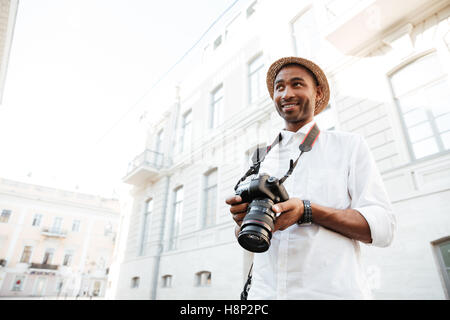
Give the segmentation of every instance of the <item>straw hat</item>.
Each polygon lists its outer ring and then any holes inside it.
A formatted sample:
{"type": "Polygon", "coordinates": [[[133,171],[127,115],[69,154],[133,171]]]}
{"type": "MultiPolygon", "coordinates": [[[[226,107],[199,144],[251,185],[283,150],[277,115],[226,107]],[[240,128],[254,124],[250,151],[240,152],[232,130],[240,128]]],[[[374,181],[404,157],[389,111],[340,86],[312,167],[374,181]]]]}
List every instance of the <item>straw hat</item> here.
{"type": "Polygon", "coordinates": [[[314,115],[318,114],[327,106],[330,96],[330,92],[328,82],[326,77],[324,73],[321,68],[311,61],[303,58],[297,57],[284,57],[274,62],[269,68],[267,74],[266,81],[268,90],[271,98],[273,99],[274,87],[274,82],[277,75],[280,70],[285,66],[289,64],[297,64],[306,68],[312,72],[315,76],[317,80],[318,85],[322,87],[323,95],[322,99],[316,101],[316,105],[314,115]]]}

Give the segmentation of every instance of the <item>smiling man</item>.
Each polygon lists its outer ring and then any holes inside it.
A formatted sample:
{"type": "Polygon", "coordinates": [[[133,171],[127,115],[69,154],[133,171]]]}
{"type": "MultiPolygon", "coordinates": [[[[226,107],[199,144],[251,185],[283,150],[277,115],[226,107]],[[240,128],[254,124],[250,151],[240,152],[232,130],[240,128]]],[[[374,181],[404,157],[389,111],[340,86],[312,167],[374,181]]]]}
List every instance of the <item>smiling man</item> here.
{"type": "MultiPolygon", "coordinates": [[[[252,287],[249,293],[249,299],[365,299],[371,297],[359,255],[359,242],[380,247],[389,246],[393,238],[396,222],[390,203],[375,163],[363,138],[356,134],[334,131],[321,131],[311,150],[303,155],[291,175],[283,184],[290,196],[289,200],[275,204],[272,208],[276,215],[270,248],[264,253],[255,253],[254,258],[252,287]]],[[[261,165],[260,171],[276,177],[281,177],[288,171],[290,159],[298,157],[300,143],[315,124],[314,116],[320,113],[328,104],[330,91],[327,79],[323,71],[314,62],[298,57],[286,57],[275,61],[270,67],[267,74],[267,88],[278,113],[284,120],[285,127],[280,133],[280,142],[270,149],[261,165]]],[[[239,196],[232,196],[225,200],[236,223],[237,236],[249,205],[239,196]]]]}

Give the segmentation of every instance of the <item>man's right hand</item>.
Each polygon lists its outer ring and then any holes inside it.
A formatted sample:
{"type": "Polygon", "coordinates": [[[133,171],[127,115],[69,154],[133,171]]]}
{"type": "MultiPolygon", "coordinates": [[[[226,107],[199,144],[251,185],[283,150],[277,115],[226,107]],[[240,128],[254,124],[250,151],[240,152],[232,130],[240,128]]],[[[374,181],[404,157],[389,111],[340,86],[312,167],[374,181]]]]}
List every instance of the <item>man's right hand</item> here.
{"type": "Polygon", "coordinates": [[[233,195],[235,196],[233,196],[228,197],[225,201],[226,203],[231,206],[230,209],[233,219],[239,227],[240,227],[244,218],[247,213],[247,210],[249,203],[244,202],[243,204],[242,199],[240,196],[233,195]]]}

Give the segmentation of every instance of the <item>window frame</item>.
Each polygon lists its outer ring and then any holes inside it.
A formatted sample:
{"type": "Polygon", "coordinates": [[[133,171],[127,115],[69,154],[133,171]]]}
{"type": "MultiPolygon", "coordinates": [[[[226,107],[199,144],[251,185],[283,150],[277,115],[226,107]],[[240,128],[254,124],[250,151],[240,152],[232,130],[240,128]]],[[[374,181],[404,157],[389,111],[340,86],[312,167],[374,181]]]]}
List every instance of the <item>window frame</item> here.
{"type": "Polygon", "coordinates": [[[260,52],[250,59],[247,64],[247,70],[248,92],[248,103],[251,104],[256,103],[260,98],[264,96],[264,86],[265,82],[264,69],[264,57],[263,52],[260,52]],[[252,94],[254,89],[252,85],[252,79],[256,76],[257,78],[255,82],[258,86],[257,91],[255,95],[252,94]],[[261,65],[257,66],[255,70],[251,71],[251,67],[253,63],[258,62],[256,61],[261,61],[261,65]]]}
{"type": "Polygon", "coordinates": [[[443,245],[450,245],[450,235],[431,242],[432,247],[438,270],[440,279],[441,279],[443,289],[448,300],[450,297],[450,274],[449,276],[450,266],[448,268],[445,263],[443,256],[442,258],[441,247],[443,245]]]}
{"type": "Polygon", "coordinates": [[[35,213],[33,217],[32,226],[36,227],[40,227],[42,221],[43,215],[44,214],[36,213],[35,213]]]}
{"type": "Polygon", "coordinates": [[[177,246],[178,238],[180,235],[183,216],[184,192],[184,186],[180,185],[173,189],[172,210],[172,221],[170,237],[169,246],[169,250],[176,250],[177,246]],[[182,192],[179,200],[178,198],[178,192],[182,192]]]}
{"type": "MultiPolygon", "coordinates": [[[[406,92],[402,92],[401,94],[396,94],[393,84],[392,77],[402,70],[422,59],[434,54],[439,64],[440,63],[439,54],[436,49],[431,49],[416,55],[398,65],[389,72],[387,74],[387,80],[390,88],[393,101],[395,105],[396,112],[400,123],[401,129],[411,163],[419,162],[450,153],[450,149],[445,149],[440,136],[441,135],[435,123],[435,117],[430,113],[432,113],[427,107],[425,111],[426,116],[426,120],[421,123],[430,123],[432,134],[428,139],[432,137],[435,141],[438,149],[438,151],[418,158],[415,153],[408,129],[409,129],[404,118],[404,114],[400,105],[400,99],[414,92],[417,88],[410,89],[406,92]]],[[[445,80],[446,80],[450,88],[450,75],[444,72],[444,73],[433,78],[425,83],[420,85],[420,87],[430,87],[439,82],[445,80]]],[[[420,123],[413,125],[415,126],[420,125],[420,123]]]]}
{"type": "Polygon", "coordinates": [[[202,192],[203,196],[203,202],[202,227],[205,228],[213,226],[216,224],[217,216],[217,212],[218,184],[219,180],[218,178],[219,172],[217,167],[216,167],[209,170],[203,174],[203,188],[202,192]],[[212,195],[215,198],[213,202],[214,208],[213,207],[214,212],[208,212],[208,208],[209,200],[208,196],[210,195],[211,190],[214,191],[212,195]],[[214,185],[209,185],[209,180],[214,173],[216,176],[214,185]],[[207,217],[211,215],[211,220],[209,223],[207,217]]]}
{"type": "Polygon", "coordinates": [[[135,289],[139,288],[140,282],[140,278],[139,276],[135,276],[131,278],[131,282],[130,287],[131,289],[135,289]]]}
{"type": "Polygon", "coordinates": [[[12,210],[8,209],[2,209],[2,212],[0,214],[0,223],[8,223],[10,218],[11,218],[12,212],[12,210]]]}
{"type": "Polygon", "coordinates": [[[211,287],[212,283],[212,273],[211,271],[204,270],[197,272],[195,275],[195,286],[198,287],[211,287]]]}
{"type": "Polygon", "coordinates": [[[209,129],[215,129],[219,127],[223,122],[223,114],[224,92],[224,87],[223,83],[221,83],[218,85],[211,91],[210,96],[210,110],[209,129]],[[216,97],[216,93],[217,95],[220,91],[221,95],[217,98],[216,97]]]}
{"type": "Polygon", "coordinates": [[[146,246],[149,242],[148,240],[150,227],[152,218],[152,214],[154,209],[154,199],[152,198],[148,198],[145,202],[143,215],[142,224],[142,229],[140,242],[139,251],[139,256],[140,256],[144,255],[146,246]]]}
{"type": "Polygon", "coordinates": [[[19,263],[25,263],[29,264],[31,260],[33,252],[33,246],[29,245],[24,245],[22,252],[21,257],[19,261],[21,262],[19,263]],[[25,254],[29,255],[28,256],[28,257],[29,258],[24,261],[25,256],[26,258],[25,254]],[[30,248],[29,251],[26,252],[26,248],[30,248]]]}
{"type": "Polygon", "coordinates": [[[166,274],[161,277],[161,287],[164,288],[172,288],[173,282],[173,275],[169,274],[166,274]]]}

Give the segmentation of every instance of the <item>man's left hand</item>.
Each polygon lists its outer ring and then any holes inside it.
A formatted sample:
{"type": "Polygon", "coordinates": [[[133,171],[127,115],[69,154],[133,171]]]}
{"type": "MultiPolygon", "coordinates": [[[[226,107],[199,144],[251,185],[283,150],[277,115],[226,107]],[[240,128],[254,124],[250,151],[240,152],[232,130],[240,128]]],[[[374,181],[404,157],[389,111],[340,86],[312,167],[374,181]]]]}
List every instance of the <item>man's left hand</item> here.
{"type": "Polygon", "coordinates": [[[292,198],[286,201],[278,203],[273,206],[272,205],[272,209],[275,213],[279,214],[275,222],[275,227],[273,231],[274,232],[278,230],[284,230],[290,226],[298,222],[303,215],[304,211],[304,206],[302,200],[298,198],[292,198]]]}

